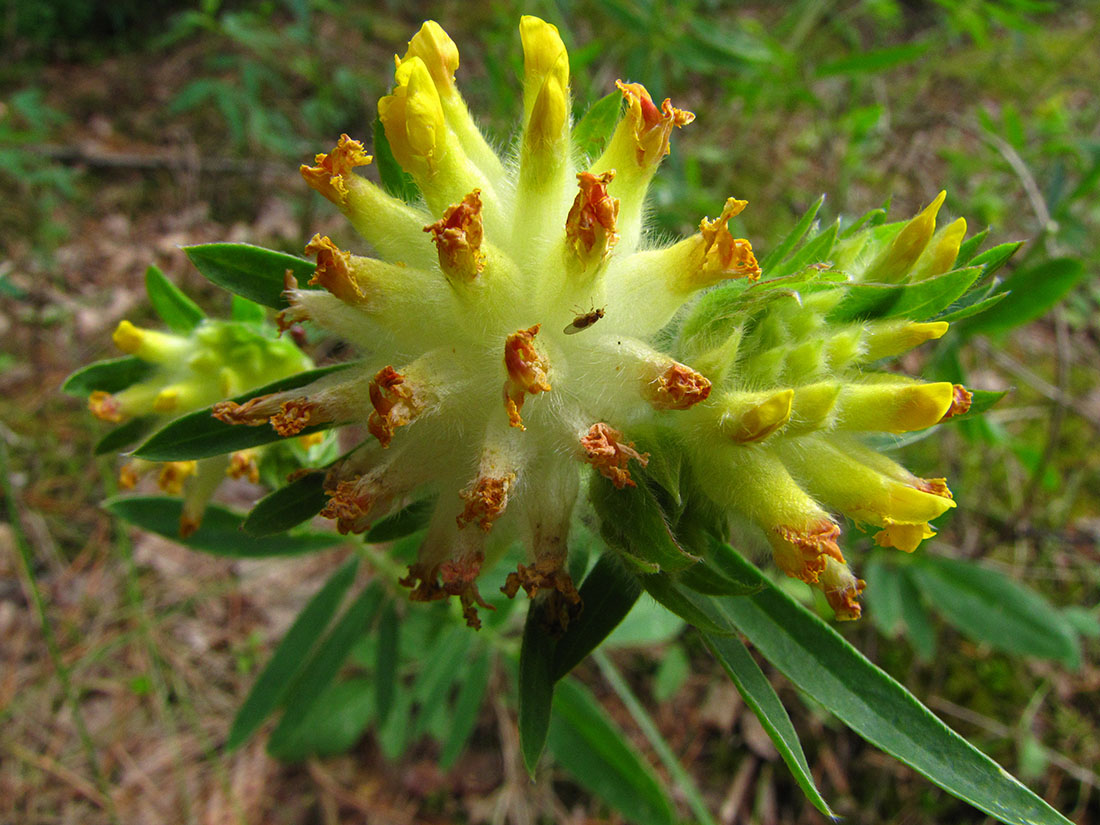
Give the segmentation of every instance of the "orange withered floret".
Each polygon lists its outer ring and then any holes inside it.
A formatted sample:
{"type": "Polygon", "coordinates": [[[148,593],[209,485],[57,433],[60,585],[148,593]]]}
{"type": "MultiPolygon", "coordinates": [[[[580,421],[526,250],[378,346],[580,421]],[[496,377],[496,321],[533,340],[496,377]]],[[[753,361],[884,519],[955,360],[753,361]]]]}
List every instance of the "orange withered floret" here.
{"type": "Polygon", "coordinates": [[[182,491],[183,485],[187,478],[197,473],[197,461],[191,460],[189,461],[173,461],[162,463],[157,481],[158,487],[168,495],[179,495],[182,491]]]}
{"type": "Polygon", "coordinates": [[[633,121],[636,157],[639,166],[651,165],[659,162],[665,155],[669,154],[669,140],[672,128],[685,126],[695,120],[695,116],[691,111],[682,110],[672,106],[670,99],[666,98],[659,109],[654,103],[648,91],[641,84],[616,81],[616,86],[622,93],[628,104],[629,114],[633,121]]]}
{"type": "Polygon", "coordinates": [[[439,221],[424,227],[424,231],[430,233],[436,246],[440,265],[444,273],[450,277],[467,281],[472,280],[484,269],[485,261],[481,249],[484,234],[480,190],[474,188],[462,201],[447,208],[439,221]]]}
{"type": "Polygon", "coordinates": [[[927,479],[919,478],[911,485],[921,491],[949,499],[953,499],[953,495],[947,485],[945,478],[939,478],[927,479]]]}
{"type": "Polygon", "coordinates": [[[963,386],[959,384],[954,384],[951,402],[948,409],[940,420],[942,422],[956,416],[962,415],[968,412],[971,406],[973,397],[972,393],[963,386]]]}
{"type": "Polygon", "coordinates": [[[581,444],[585,451],[585,460],[592,465],[618,489],[637,486],[631,478],[627,466],[630,459],[636,459],[644,468],[649,462],[649,453],[641,454],[635,450],[633,442],[623,443],[622,433],[599,421],[581,438],[581,444]]]}
{"type": "Polygon", "coordinates": [[[351,304],[366,304],[366,298],[359,283],[350,269],[351,253],[340,250],[327,236],[315,234],[305,248],[306,254],[316,256],[317,264],[315,272],[308,283],[312,285],[320,285],[342,301],[351,304]]]}
{"type": "Polygon", "coordinates": [[[754,281],[759,279],[761,271],[748,240],[732,237],[727,223],[747,206],[747,201],[728,198],[721,216],[714,220],[703,219],[700,224],[700,231],[704,244],[704,257],[699,276],[699,286],[725,279],[744,278],[754,281]]]}
{"type": "Polygon", "coordinates": [[[518,564],[516,572],[509,573],[501,590],[508,598],[514,598],[521,587],[529,598],[533,598],[541,591],[551,591],[543,614],[549,633],[558,636],[567,629],[570,622],[581,613],[582,599],[567,571],[563,568],[563,559],[559,557],[538,558],[533,565],[518,564]]]}
{"type": "Polygon", "coordinates": [[[373,157],[366,153],[361,142],[352,139],[346,134],[342,134],[336,146],[331,152],[316,154],[314,166],[301,165],[300,172],[309,185],[325,197],[340,207],[346,204],[348,191],[345,177],[350,174],[353,168],[371,163],[373,157]]]}
{"type": "Polygon", "coordinates": [[[319,417],[314,415],[318,410],[318,405],[305,396],[283,402],[280,406],[279,411],[270,417],[270,423],[277,433],[283,437],[297,435],[312,423],[320,423],[319,417]]]}
{"type": "Polygon", "coordinates": [[[659,410],[685,410],[705,400],[710,395],[711,383],[706,377],[683,364],[674,362],[647,384],[648,399],[653,407],[659,410]]]}
{"type": "Polygon", "coordinates": [[[229,477],[235,479],[245,479],[254,484],[258,483],[260,478],[256,452],[252,450],[241,450],[230,454],[230,462],[226,472],[229,477]]]}
{"type": "Polygon", "coordinates": [[[533,342],[540,329],[540,323],[525,330],[519,330],[506,338],[504,362],[508,375],[503,390],[505,405],[511,427],[525,429],[520,413],[528,393],[535,394],[552,390],[547,377],[549,365],[545,359],[535,348],[533,342]]]}
{"type": "Polygon", "coordinates": [[[112,394],[99,390],[91,392],[88,401],[88,406],[91,413],[101,420],[113,423],[120,423],[124,417],[117,399],[112,394]]]}
{"type": "Polygon", "coordinates": [[[410,588],[409,600],[416,602],[434,601],[456,595],[459,599],[467,625],[474,629],[480,629],[481,623],[476,607],[494,610],[481,596],[476,583],[484,557],[480,552],[468,554],[430,566],[419,562],[410,565],[408,575],[398,581],[400,585],[410,588]]]}
{"type": "Polygon", "coordinates": [[[826,567],[828,558],[844,564],[844,558],[837,544],[841,531],[837,524],[827,519],[822,519],[801,528],[780,526],[774,529],[772,537],[773,554],[778,565],[788,575],[809,583],[816,583],[826,567]]]}
{"type": "Polygon", "coordinates": [[[515,473],[507,473],[501,476],[480,476],[458,495],[466,502],[463,512],[456,519],[459,528],[463,528],[475,521],[482,530],[490,531],[494,521],[502,515],[507,504],[509,492],[516,478],[515,473]]]}
{"type": "Polygon", "coordinates": [[[604,260],[619,239],[616,227],[620,203],[619,199],[608,195],[607,186],[613,180],[615,172],[611,170],[598,175],[587,172],[578,173],[579,191],[567,216],[566,223],[566,236],[569,247],[583,266],[604,260]]]}
{"type": "Polygon", "coordinates": [[[826,566],[820,577],[819,586],[839,621],[858,620],[862,614],[859,598],[865,588],[865,582],[855,577],[846,564],[829,557],[826,561],[826,566]]]}
{"type": "Polygon", "coordinates": [[[368,418],[368,431],[375,436],[383,447],[389,446],[396,428],[410,423],[421,411],[421,407],[412,390],[405,382],[405,376],[399,373],[391,366],[386,366],[375,375],[369,387],[369,397],[374,410],[368,418]]]}

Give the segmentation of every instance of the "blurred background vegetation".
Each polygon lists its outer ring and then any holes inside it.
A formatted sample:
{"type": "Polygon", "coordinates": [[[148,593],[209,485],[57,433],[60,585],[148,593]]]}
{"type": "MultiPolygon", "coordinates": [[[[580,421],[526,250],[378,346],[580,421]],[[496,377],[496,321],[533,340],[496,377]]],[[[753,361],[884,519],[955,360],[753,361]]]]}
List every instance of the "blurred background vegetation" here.
{"type": "MultiPolygon", "coordinates": [[[[350,756],[283,767],[255,744],[228,758],[218,752],[237,702],[302,600],[332,567],[331,559],[246,565],[196,556],[144,535],[132,539],[96,507],[111,491],[111,465],[88,466],[98,426],[56,387],[75,366],[110,355],[109,332],[121,317],[144,320],[142,272],[154,262],[215,313],[228,302],[188,268],[178,244],[220,240],[255,242],[297,253],[315,230],[340,234],[334,212],[307,189],[294,170],[344,132],[369,142],[375,102],[392,80],[392,59],[426,16],[438,20],[460,46],[462,92],[498,146],[509,146],[520,100],[518,16],[535,13],[558,25],[570,49],[577,117],[619,78],[639,81],[699,117],[676,140],[652,194],[656,232],[687,233],[731,194],[751,201],[739,227],[762,256],[823,192],[823,219],[857,216],[891,198],[895,217],[909,216],[946,187],[948,217],[962,215],[992,243],[1028,239],[1003,274],[1021,284],[1013,323],[963,329],[905,369],[1012,392],[985,421],[904,445],[907,465],[923,476],[947,475],[960,505],[928,553],[973,560],[1045,594],[1086,640],[1079,668],[1009,653],[964,610],[944,610],[925,573],[908,575],[898,554],[871,554],[857,535],[852,552],[870,580],[868,620],[844,633],[952,724],[1077,822],[1100,822],[1097,608],[1100,585],[1100,282],[1096,278],[1100,213],[1100,11],[1094,3],[1029,0],[848,0],[726,4],[715,0],[628,0],[407,4],[288,0],[284,2],[7,0],[0,23],[0,428],[9,512],[18,513],[36,562],[30,579],[18,570],[15,531],[0,523],[0,632],[6,656],[0,680],[0,821],[321,822],[370,813],[380,822],[488,821],[502,810],[517,821],[604,815],[607,806],[565,775],[552,774],[533,790],[517,769],[507,703],[488,702],[475,717],[470,747],[445,770],[432,735],[394,747],[373,734],[355,743],[350,756]],[[53,634],[51,661],[32,604],[41,594],[53,634]]],[[[651,748],[606,670],[612,658],[722,821],[819,822],[702,646],[679,625],[642,625],[582,675],[647,755],[651,748]]],[[[888,812],[903,822],[982,821],[980,816],[862,743],[777,680],[826,796],[849,821],[876,823],[888,812]]]]}

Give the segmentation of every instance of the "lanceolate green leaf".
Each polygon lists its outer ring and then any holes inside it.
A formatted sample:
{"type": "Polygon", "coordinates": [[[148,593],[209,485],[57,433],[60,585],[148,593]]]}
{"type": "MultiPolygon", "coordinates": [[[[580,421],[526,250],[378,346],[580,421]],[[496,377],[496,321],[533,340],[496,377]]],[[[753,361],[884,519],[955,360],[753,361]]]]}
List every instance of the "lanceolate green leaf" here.
{"type": "Polygon", "coordinates": [[[999,291],[1012,293],[996,306],[976,317],[968,320],[961,328],[968,334],[977,333],[993,334],[1002,333],[1029,322],[1043,315],[1082,280],[1089,272],[1080,260],[1069,258],[1057,258],[1043,261],[1032,267],[1012,273],[1002,284],[999,291]]]}
{"type": "Polygon", "coordinates": [[[148,433],[155,425],[156,418],[149,416],[131,419],[110,431],[97,442],[94,449],[94,454],[98,455],[119,452],[132,445],[148,433]]]}
{"type": "Polygon", "coordinates": [[[224,243],[213,243],[183,247],[189,259],[208,280],[234,293],[267,307],[284,310],[288,305],[282,293],[285,288],[285,278],[288,270],[301,284],[311,278],[316,268],[314,263],[302,258],[248,244],[224,243]]]}
{"type": "Polygon", "coordinates": [[[373,127],[373,148],[374,164],[378,170],[380,179],[384,187],[389,194],[408,203],[413,203],[420,199],[420,192],[411,175],[404,171],[395,159],[381,120],[376,117],[373,127]]]}
{"type": "Polygon", "coordinates": [[[769,279],[771,268],[785,259],[791,252],[810,228],[825,199],[825,195],[821,195],[807,210],[799,220],[795,226],[782,241],[764,257],[760,264],[765,279],[769,279]]]}
{"type": "Polygon", "coordinates": [[[1072,668],[1080,666],[1080,650],[1075,632],[1058,611],[1037,593],[1013,581],[1001,573],[975,564],[924,554],[909,565],[909,571],[936,611],[967,636],[990,644],[995,648],[1008,652],[1058,660],[1072,668]]]}
{"type": "Polygon", "coordinates": [[[657,500],[647,483],[644,474],[639,473],[638,486],[619,490],[607,479],[597,475],[591,481],[590,496],[594,506],[601,519],[601,534],[607,542],[628,554],[662,570],[673,572],[684,569],[697,562],[698,558],[687,551],[675,538],[657,500]]]}
{"type": "Polygon", "coordinates": [[[521,749],[525,766],[532,779],[545,745],[550,722],[551,703],[554,691],[554,680],[552,676],[553,658],[553,640],[546,627],[542,608],[545,602],[533,602],[529,606],[525,624],[520,655],[518,679],[518,724],[521,749]]]}
{"type": "MultiPolygon", "coordinates": [[[[733,627],[748,637],[754,646],[794,684],[871,743],[910,766],[948,792],[1009,825],[1070,825],[1068,820],[944,724],[891,677],[875,666],[824,622],[769,582],[757,595],[716,600],[733,627]]],[[[747,574],[755,568],[741,560],[747,574]]]]}
{"type": "Polygon", "coordinates": [[[981,273],[980,267],[970,267],[949,272],[939,276],[915,283],[889,284],[857,284],[849,288],[847,295],[829,315],[829,321],[844,322],[866,319],[902,317],[918,321],[932,317],[954,303],[971,286],[981,273]]]}
{"type": "Polygon", "coordinates": [[[375,668],[375,698],[378,723],[382,724],[388,716],[396,693],[399,661],[399,642],[400,626],[397,614],[396,603],[390,599],[384,607],[379,621],[375,668]]]}
{"type": "Polygon", "coordinates": [[[798,736],[782,703],[765,676],[740,639],[733,636],[714,636],[704,635],[707,646],[723,666],[748,706],[755,713],[806,796],[817,809],[827,816],[834,817],[833,812],[817,788],[807,762],[798,736]]]}
{"type": "Polygon", "coordinates": [[[840,224],[839,219],[833,224],[810,239],[791,257],[769,270],[769,276],[779,278],[799,272],[806,268],[815,264],[827,261],[836,239],[840,224]]]}
{"type": "Polygon", "coordinates": [[[608,551],[603,553],[586,577],[579,590],[584,608],[579,617],[573,620],[555,645],[551,677],[556,681],[566,675],[608,637],[630,611],[642,592],[638,578],[628,571],[615,553],[608,551]]]}
{"type": "Polygon", "coordinates": [[[964,240],[961,244],[954,265],[956,267],[962,267],[968,265],[975,256],[989,234],[989,229],[987,228],[973,236],[964,240]]]}
{"type": "Polygon", "coordinates": [[[937,317],[936,320],[941,321],[955,322],[984,312],[992,308],[1009,296],[1008,292],[999,292],[989,297],[947,312],[937,317]]]}
{"type": "Polygon", "coordinates": [[[243,530],[250,535],[260,537],[281,533],[310,519],[322,510],[329,499],[324,490],[324,473],[309,473],[261,499],[249,513],[243,524],[243,530]]]}
{"type": "MultiPolygon", "coordinates": [[[[187,460],[209,457],[274,442],[283,439],[270,425],[252,426],[227,424],[213,417],[209,407],[181,417],[156,433],[135,451],[135,456],[155,461],[187,460]]],[[[243,394],[231,400],[241,403],[258,396],[304,386],[328,374],[352,366],[349,362],[306,371],[243,394]]],[[[304,428],[302,435],[330,428],[333,422],[304,428]]]]}
{"type": "Polygon", "coordinates": [[[549,746],[557,762],[564,768],[584,787],[621,813],[629,822],[647,825],[672,825],[676,820],[672,805],[651,768],[627,741],[624,733],[607,717],[606,713],[588,690],[573,679],[565,679],[560,684],[553,701],[553,718],[549,734],[549,746]]]}
{"type": "Polygon", "coordinates": [[[243,515],[216,505],[207,505],[201,525],[196,532],[185,538],[179,536],[179,523],[182,510],[182,500],[168,497],[137,497],[111,498],[101,505],[111,513],[138,527],[163,536],[189,548],[215,555],[236,558],[262,558],[276,556],[298,555],[328,549],[345,541],[337,534],[297,532],[259,538],[248,535],[242,531],[243,515]]]}
{"type": "Polygon", "coordinates": [[[67,378],[61,388],[67,394],[78,397],[86,397],[96,390],[112,393],[117,392],[145,378],[153,372],[154,366],[133,356],[125,356],[120,358],[95,362],[76,371],[67,378]]]}
{"type": "Polygon", "coordinates": [[[585,157],[594,158],[602,151],[618,122],[623,100],[622,94],[617,90],[594,102],[573,128],[572,133],[573,142],[585,157]]]}
{"type": "Polygon", "coordinates": [[[310,709],[303,720],[286,739],[282,739],[269,749],[274,757],[287,762],[299,762],[311,756],[331,756],[348,751],[364,733],[374,714],[374,685],[371,680],[360,677],[336,682],[329,685],[310,709]]]}
{"type": "Polygon", "coordinates": [[[644,588],[658,603],[696,628],[706,633],[717,634],[729,633],[728,626],[724,626],[709,614],[713,611],[705,609],[710,606],[705,597],[701,597],[691,591],[683,592],[667,573],[641,576],[644,588]]]}
{"type": "Polygon", "coordinates": [[[379,582],[374,582],[365,589],[343,614],[298,673],[286,695],[284,715],[270,737],[268,748],[274,754],[278,754],[285,745],[292,741],[296,728],[305,721],[309,712],[335,678],[354,645],[365,631],[383,596],[383,590],[379,582]]]}
{"type": "Polygon", "coordinates": [[[454,764],[475,728],[488,685],[492,664],[492,654],[488,648],[484,648],[477,655],[474,660],[466,669],[465,678],[454,703],[449,734],[443,745],[439,760],[439,767],[446,772],[454,764]]]}
{"type": "Polygon", "coordinates": [[[296,673],[329,623],[354,577],[358,566],[358,557],[353,557],[336,571],[301,611],[277,647],[267,665],[257,678],[245,701],[234,718],[226,744],[227,749],[231,751],[243,744],[262,723],[279,705],[296,673]]]}
{"type": "Polygon", "coordinates": [[[968,266],[983,266],[982,278],[987,278],[1001,268],[1020,248],[1024,242],[1018,241],[999,244],[975,256],[968,262],[968,266]]]}
{"type": "Polygon", "coordinates": [[[166,277],[158,267],[150,265],[145,274],[145,284],[148,297],[154,309],[167,326],[174,331],[186,335],[205,319],[205,315],[199,307],[166,277]]]}

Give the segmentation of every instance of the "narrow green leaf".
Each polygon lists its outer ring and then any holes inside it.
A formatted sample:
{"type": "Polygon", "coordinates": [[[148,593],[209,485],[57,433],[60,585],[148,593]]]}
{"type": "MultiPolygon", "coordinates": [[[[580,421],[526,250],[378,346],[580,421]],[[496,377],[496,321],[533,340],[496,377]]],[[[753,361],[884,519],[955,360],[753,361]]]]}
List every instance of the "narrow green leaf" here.
{"type": "Polygon", "coordinates": [[[435,508],[435,498],[429,498],[416,501],[399,511],[381,520],[368,531],[365,538],[368,543],[377,543],[393,541],[416,532],[426,526],[435,508]]]}
{"type": "Polygon", "coordinates": [[[299,725],[305,722],[310,711],[336,677],[352,648],[364,632],[379,606],[384,593],[381,584],[377,581],[370,584],[348,608],[321,642],[307,662],[303,665],[286,694],[284,715],[269,738],[268,749],[275,756],[291,742],[299,725]]]}
{"type": "Polygon", "coordinates": [[[773,267],[769,272],[769,282],[773,278],[780,278],[797,273],[814,264],[827,261],[830,253],[835,243],[840,224],[839,218],[826,229],[818,233],[804,244],[799,250],[788,259],[773,267]]]}
{"type": "Polygon", "coordinates": [[[1032,267],[1014,272],[1001,284],[1000,291],[1012,293],[996,306],[977,317],[968,320],[961,328],[967,333],[1000,334],[1041,317],[1090,273],[1081,260],[1070,258],[1058,258],[1043,261],[1032,267]]]}
{"type": "Polygon", "coordinates": [[[134,356],[125,356],[120,358],[95,362],[78,370],[67,377],[61,388],[67,394],[77,397],[87,397],[96,390],[112,393],[118,392],[147,377],[155,370],[154,366],[134,356]]]}
{"type": "Polygon", "coordinates": [[[552,676],[554,645],[546,626],[542,602],[532,602],[529,607],[525,623],[520,655],[518,681],[518,725],[521,749],[525,766],[530,776],[534,778],[539,759],[545,746],[550,722],[551,706],[554,690],[554,680],[552,676]]]}
{"type": "Polygon", "coordinates": [[[258,325],[266,321],[267,313],[265,307],[234,293],[231,297],[231,318],[236,321],[258,325]]]}
{"type": "Polygon", "coordinates": [[[158,267],[150,265],[145,274],[145,284],[148,297],[154,310],[169,328],[178,333],[187,334],[205,319],[205,314],[194,302],[169,280],[158,267]]]}
{"type": "Polygon", "coordinates": [[[967,266],[977,253],[989,234],[989,229],[987,228],[973,236],[964,240],[961,244],[953,266],[956,268],[967,266]]]}
{"type": "Polygon", "coordinates": [[[410,204],[420,200],[421,193],[411,175],[404,171],[394,156],[383,125],[380,118],[376,118],[373,125],[373,141],[374,163],[378,171],[383,186],[389,194],[410,204]]]}
{"type": "Polygon", "coordinates": [[[771,268],[785,259],[791,252],[810,228],[825,199],[824,193],[809,207],[793,228],[774,249],[765,256],[760,265],[765,277],[770,277],[771,268]]]}
{"type": "Polygon", "coordinates": [[[281,533],[310,519],[323,509],[328,500],[324,487],[325,473],[309,473],[264,497],[254,506],[243,523],[244,532],[256,538],[281,533]]]}
{"type": "Polygon", "coordinates": [[[656,565],[662,570],[673,572],[689,567],[699,559],[683,548],[675,538],[656,498],[649,488],[645,474],[637,471],[638,486],[618,489],[606,478],[593,474],[589,492],[591,500],[601,520],[601,535],[607,543],[647,563],[656,565]]]}
{"type": "Polygon", "coordinates": [[[383,608],[379,622],[374,676],[376,688],[375,693],[376,713],[379,724],[383,724],[390,712],[396,691],[399,660],[399,636],[400,628],[397,614],[396,603],[390,599],[383,608]]]}
{"type": "Polygon", "coordinates": [[[492,658],[490,649],[484,647],[469,666],[455,702],[451,717],[451,724],[449,734],[443,744],[438,763],[441,770],[448,771],[461,754],[478,721],[479,713],[485,697],[491,673],[492,658]]]}
{"type": "Polygon", "coordinates": [[[712,619],[709,600],[691,591],[685,592],[680,589],[667,573],[641,576],[644,588],[655,600],[668,610],[703,632],[711,634],[723,634],[729,632],[728,625],[712,619]]]}
{"type": "Polygon", "coordinates": [[[285,287],[285,277],[288,270],[301,284],[311,278],[316,268],[314,263],[302,258],[248,244],[226,243],[213,243],[183,247],[190,260],[207,279],[233,293],[265,306],[284,310],[288,305],[282,293],[285,287]]]}
{"type": "Polygon", "coordinates": [[[618,811],[629,821],[649,825],[673,825],[676,821],[673,807],[652,769],[627,741],[624,733],[608,716],[589,691],[573,679],[565,679],[560,684],[553,701],[553,717],[549,732],[548,743],[556,761],[575,778],[580,785],[618,811]]]}
{"type": "Polygon", "coordinates": [[[410,690],[413,700],[420,705],[420,711],[409,731],[410,740],[414,740],[424,733],[433,729],[434,722],[445,714],[447,698],[455,684],[465,676],[466,657],[474,638],[469,628],[451,625],[444,633],[437,635],[434,646],[420,654],[424,661],[431,664],[422,668],[410,690]]]}
{"type": "Polygon", "coordinates": [[[346,752],[361,738],[374,713],[374,686],[370,680],[360,677],[330,684],[306,714],[301,724],[295,727],[288,737],[268,746],[271,755],[285,762],[300,762],[312,756],[331,756],[346,752]]]}
{"type": "Polygon", "coordinates": [[[897,567],[883,562],[879,555],[874,555],[863,564],[863,576],[866,581],[866,591],[864,596],[867,607],[866,614],[878,630],[889,638],[897,635],[902,622],[902,600],[900,588],[900,574],[897,567]]]}
{"type": "Polygon", "coordinates": [[[1011,293],[1003,292],[998,292],[989,297],[940,315],[934,320],[941,321],[955,322],[984,312],[995,306],[1007,297],[1011,293]]]}
{"type": "Polygon", "coordinates": [[[601,555],[579,589],[583,607],[581,615],[573,620],[555,645],[551,676],[556,681],[561,679],[603,642],[620,623],[637,601],[642,591],[639,579],[627,570],[616,553],[608,551],[601,555]]]}
{"type": "MultiPolygon", "coordinates": [[[[209,457],[278,441],[284,439],[270,426],[231,425],[214,418],[209,407],[178,418],[152,436],[134,452],[135,456],[154,461],[188,460],[209,457]]],[[[326,375],[351,367],[353,363],[342,363],[303,372],[240,395],[231,400],[241,403],[258,396],[305,386],[326,375]]],[[[331,421],[303,429],[301,435],[321,431],[337,425],[331,421]]]]}
{"type": "Polygon", "coordinates": [[[98,456],[122,451],[142,438],[155,426],[156,416],[147,416],[132,419],[106,433],[96,444],[94,448],[94,455],[98,456]]]}
{"type": "MultiPolygon", "coordinates": [[[[735,628],[744,634],[765,657],[801,689],[865,739],[911,767],[948,792],[1009,825],[1069,825],[1069,821],[942,722],[890,676],[872,664],[822,620],[767,581],[763,575],[755,571],[767,587],[754,596],[716,600],[735,628]]],[[[741,560],[747,575],[756,568],[741,560]]]]}
{"type": "Polygon", "coordinates": [[[879,284],[857,284],[850,287],[845,297],[829,315],[829,320],[836,322],[846,322],[869,319],[903,317],[919,321],[931,317],[945,309],[961,297],[982,273],[980,267],[970,267],[945,273],[939,276],[915,283],[905,283],[893,285],[879,284]]]}
{"type": "Polygon", "coordinates": [[[907,569],[903,567],[899,571],[898,589],[901,600],[901,612],[906,630],[905,636],[919,659],[928,662],[934,658],[937,645],[937,635],[933,620],[914,582],[907,569]]]}
{"type": "Polygon", "coordinates": [[[861,51],[853,55],[825,63],[817,68],[815,75],[820,78],[841,75],[853,75],[877,73],[918,59],[931,47],[928,43],[910,43],[868,51],[861,51]]]}
{"type": "Polygon", "coordinates": [[[179,523],[182,510],[182,500],[177,498],[136,496],[109,499],[102,504],[107,511],[133,525],[165,537],[186,547],[214,555],[235,558],[263,558],[275,556],[297,555],[321,551],[338,545],[345,540],[340,535],[309,532],[298,532],[260,538],[248,535],[241,530],[244,519],[242,515],[217,505],[208,505],[204,513],[202,524],[192,535],[182,539],[179,534],[179,523]]]}
{"type": "Polygon", "coordinates": [[[982,278],[987,278],[1000,269],[1023,245],[1022,241],[999,244],[974,257],[968,262],[968,266],[983,266],[982,278]]]}
{"type": "Polygon", "coordinates": [[[1075,633],[1058,611],[1036,592],[991,569],[970,563],[925,554],[915,559],[909,570],[918,586],[938,613],[968,637],[984,642],[1004,652],[1057,660],[1074,669],[1080,667],[1080,647],[1075,633]]]}
{"type": "Polygon", "coordinates": [[[379,726],[378,733],[379,744],[383,754],[388,760],[394,761],[403,755],[410,742],[409,734],[411,729],[410,721],[412,706],[412,699],[407,693],[399,692],[387,720],[379,726]]]}
{"type": "Polygon", "coordinates": [[[300,612],[276,649],[267,665],[259,675],[233,721],[226,744],[227,750],[232,751],[244,743],[267,717],[278,707],[292,680],[327,626],[354,578],[358,565],[358,557],[353,557],[335,572],[300,612]]]}
{"type": "Polygon", "coordinates": [[[591,159],[597,157],[603,150],[615,129],[620,117],[623,100],[623,95],[617,90],[594,102],[573,128],[572,133],[573,141],[584,157],[591,159]]]}
{"type": "Polygon", "coordinates": [[[758,718],[805,795],[820,812],[835,819],[835,815],[817,788],[795,729],[779,697],[740,639],[734,636],[713,636],[705,633],[704,638],[707,646],[726,671],[747,705],[758,718]]]}

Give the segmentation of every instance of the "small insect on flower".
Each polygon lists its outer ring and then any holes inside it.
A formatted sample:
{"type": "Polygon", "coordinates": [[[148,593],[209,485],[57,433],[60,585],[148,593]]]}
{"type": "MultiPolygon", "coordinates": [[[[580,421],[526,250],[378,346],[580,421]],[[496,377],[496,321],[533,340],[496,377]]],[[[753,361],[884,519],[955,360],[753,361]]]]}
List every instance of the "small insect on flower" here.
{"type": "Polygon", "coordinates": [[[591,326],[604,317],[605,313],[605,308],[595,308],[586,313],[578,314],[571,323],[563,329],[563,333],[568,335],[575,334],[591,326]]]}

